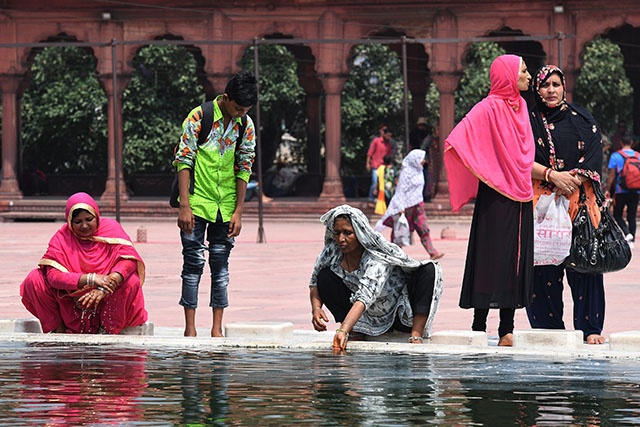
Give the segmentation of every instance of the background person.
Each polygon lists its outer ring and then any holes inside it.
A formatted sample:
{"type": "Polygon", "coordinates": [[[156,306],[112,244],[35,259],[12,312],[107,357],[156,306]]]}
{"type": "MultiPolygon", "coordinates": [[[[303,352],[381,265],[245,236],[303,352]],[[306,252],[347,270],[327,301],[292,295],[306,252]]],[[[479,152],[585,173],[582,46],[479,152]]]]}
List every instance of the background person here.
{"type": "MultiPolygon", "coordinates": [[[[430,230],[427,223],[427,217],[425,211],[422,191],[424,183],[423,167],[426,161],[424,150],[412,149],[407,155],[403,161],[396,190],[385,213],[375,226],[377,230],[383,229],[385,225],[393,229],[394,224],[402,213],[404,213],[411,231],[416,231],[420,238],[421,243],[433,261],[442,257],[444,253],[437,251],[433,245],[430,235],[430,230]]],[[[391,241],[394,241],[394,234],[392,230],[391,241]]]]}
{"type": "Polygon", "coordinates": [[[490,68],[491,89],[489,95],[473,107],[445,140],[444,162],[447,170],[452,208],[455,212],[472,199],[476,198],[471,227],[460,300],[460,308],[474,308],[473,331],[485,331],[488,312],[492,308],[500,309],[499,346],[512,346],[515,309],[527,306],[531,295],[531,276],[533,265],[533,221],[531,172],[535,150],[526,104],[520,93],[528,88],[531,77],[522,58],[514,55],[502,55],[495,59],[490,68]]]}
{"type": "Polygon", "coordinates": [[[333,343],[335,349],[344,350],[350,334],[358,333],[377,336],[393,329],[410,333],[409,343],[422,343],[422,338],[430,333],[442,290],[442,277],[440,264],[429,261],[417,261],[407,256],[398,246],[388,242],[370,227],[368,218],[359,210],[348,205],[342,205],[330,210],[320,218],[326,229],[323,249],[316,260],[309,285],[312,311],[312,324],[317,331],[325,331],[328,318],[322,307],[326,306],[340,325],[334,336],[333,343]]]}
{"type": "Polygon", "coordinates": [[[199,147],[197,143],[202,117],[202,106],[193,109],[183,123],[183,132],[176,155],[174,163],[178,170],[180,202],[178,220],[183,250],[182,293],[179,304],[184,307],[185,323],[184,336],[196,336],[195,314],[198,303],[198,290],[205,263],[205,251],[209,251],[209,265],[211,273],[211,288],[210,305],[212,309],[213,319],[211,337],[222,337],[222,321],[224,310],[228,305],[227,289],[229,281],[228,259],[234,244],[234,238],[239,235],[242,225],[242,215],[247,185],[255,155],[255,132],[252,120],[247,115],[244,135],[239,135],[241,119],[257,101],[257,81],[251,72],[241,71],[230,79],[224,93],[213,100],[213,126],[205,143],[199,147]],[[194,179],[192,195],[189,190],[191,175],[194,179]],[[205,234],[208,242],[208,247],[204,245],[205,234]]]}
{"type": "Polygon", "coordinates": [[[392,135],[392,131],[384,124],[379,125],[379,136],[373,139],[370,144],[367,154],[365,169],[371,173],[371,184],[368,197],[370,202],[375,202],[375,193],[378,183],[377,172],[377,168],[383,164],[384,160],[384,156],[391,154],[393,149],[391,141],[392,135]]]}
{"type": "Polygon", "coordinates": [[[640,153],[632,149],[633,139],[630,132],[626,132],[622,138],[622,149],[611,154],[608,165],[608,177],[607,181],[609,188],[605,195],[608,199],[614,193],[614,203],[613,214],[616,221],[625,235],[627,240],[632,248],[634,244],[636,231],[636,216],[639,198],[638,194],[638,190],[631,190],[622,188],[620,184],[621,172],[625,162],[625,158],[619,151],[623,151],[628,156],[638,156],[640,153]],[[623,213],[626,206],[627,222],[623,217],[623,213]]]}
{"type": "Polygon", "coordinates": [[[377,188],[377,198],[374,213],[381,215],[385,213],[388,205],[395,192],[397,184],[399,172],[395,165],[392,155],[386,155],[384,158],[384,163],[377,170],[378,187],[377,188]]]}
{"type": "MultiPolygon", "coordinates": [[[[583,185],[588,197],[587,202],[592,221],[597,226],[600,216],[594,193],[593,186],[600,185],[600,172],[602,168],[602,136],[591,114],[581,107],[566,102],[566,88],[564,73],[555,65],[545,65],[536,72],[533,84],[535,104],[530,113],[531,124],[535,141],[535,163],[533,168],[534,190],[537,199],[541,194],[550,194],[554,191],[571,199],[569,212],[573,221],[578,209],[579,187],[583,185]]],[[[581,330],[587,344],[602,344],[606,340],[601,336],[604,320],[605,299],[602,274],[589,274],[574,272],[562,264],[538,266],[534,267],[533,296],[527,308],[527,314],[532,328],[565,329],[563,318],[563,280],[565,271],[573,299],[573,322],[576,330],[581,330]]]]}
{"type": "Polygon", "coordinates": [[[431,197],[431,190],[427,188],[427,184],[429,181],[429,165],[431,160],[430,155],[430,146],[433,141],[433,137],[431,127],[429,126],[425,117],[418,117],[415,128],[410,131],[409,138],[409,145],[410,149],[417,148],[424,150],[426,152],[425,157],[426,162],[423,167],[424,181],[425,184],[423,189],[424,201],[430,201],[431,197]]]}
{"type": "Polygon", "coordinates": [[[124,328],[143,325],[147,321],[148,315],[144,305],[142,286],[145,274],[145,266],[129,237],[118,222],[109,218],[101,218],[97,204],[91,196],[85,193],[76,193],[67,200],[65,211],[66,224],[61,227],[50,240],[47,251],[39,262],[38,267],[30,272],[20,286],[22,301],[27,310],[39,319],[43,332],[76,333],[98,333],[119,334],[124,328]]]}

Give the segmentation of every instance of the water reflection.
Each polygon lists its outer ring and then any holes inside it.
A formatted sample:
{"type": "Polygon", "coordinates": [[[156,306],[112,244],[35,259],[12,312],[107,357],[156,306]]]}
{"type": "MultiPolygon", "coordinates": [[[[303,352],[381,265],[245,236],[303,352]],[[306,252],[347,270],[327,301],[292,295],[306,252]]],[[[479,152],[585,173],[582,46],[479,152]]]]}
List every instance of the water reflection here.
{"type": "Polygon", "coordinates": [[[25,423],[43,425],[58,425],[79,426],[99,420],[105,424],[119,425],[124,421],[143,420],[144,413],[137,400],[143,393],[147,385],[145,373],[146,350],[133,351],[94,347],[89,351],[46,346],[38,348],[26,348],[18,360],[22,374],[20,378],[20,399],[16,403],[15,411],[25,423]]]}
{"type": "Polygon", "coordinates": [[[237,350],[220,352],[159,349],[126,349],[109,346],[12,345],[0,345],[0,425],[133,425],[137,426],[180,425],[185,426],[278,425],[377,426],[381,425],[574,426],[640,425],[640,370],[636,361],[540,360],[522,357],[351,353],[335,356],[330,352],[293,352],[269,350],[237,350]]]}
{"type": "Polygon", "coordinates": [[[214,353],[207,358],[206,363],[202,363],[202,357],[197,353],[185,353],[182,358],[180,375],[182,395],[181,423],[185,425],[198,425],[223,426],[227,424],[230,411],[227,392],[229,381],[228,369],[224,361],[230,355],[222,353],[214,353]]]}

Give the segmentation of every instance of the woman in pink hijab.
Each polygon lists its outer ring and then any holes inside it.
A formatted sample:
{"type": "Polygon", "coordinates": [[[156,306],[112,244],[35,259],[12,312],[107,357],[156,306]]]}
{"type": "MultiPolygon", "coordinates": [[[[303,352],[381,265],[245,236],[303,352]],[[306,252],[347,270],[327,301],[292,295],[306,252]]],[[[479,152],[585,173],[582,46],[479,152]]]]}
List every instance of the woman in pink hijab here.
{"type": "Polygon", "coordinates": [[[21,285],[20,292],[24,306],[39,319],[44,332],[89,333],[119,334],[124,328],[145,324],[148,316],[144,303],[142,288],[145,272],[144,264],[129,237],[118,222],[109,218],[101,218],[97,204],[91,196],[85,193],[76,193],[67,200],[65,213],[66,223],[52,237],[46,252],[36,268],[30,272],[21,285]]]}
{"type": "Polygon", "coordinates": [[[530,300],[533,265],[533,221],[531,173],[534,161],[535,147],[526,102],[519,93],[528,89],[531,77],[522,58],[515,55],[502,55],[494,60],[490,69],[491,89],[489,95],[473,107],[445,140],[444,160],[448,177],[451,206],[455,212],[475,197],[475,203],[459,306],[463,308],[474,308],[473,331],[485,331],[489,308],[500,308],[499,346],[512,346],[515,309],[526,307],[530,300]]]}

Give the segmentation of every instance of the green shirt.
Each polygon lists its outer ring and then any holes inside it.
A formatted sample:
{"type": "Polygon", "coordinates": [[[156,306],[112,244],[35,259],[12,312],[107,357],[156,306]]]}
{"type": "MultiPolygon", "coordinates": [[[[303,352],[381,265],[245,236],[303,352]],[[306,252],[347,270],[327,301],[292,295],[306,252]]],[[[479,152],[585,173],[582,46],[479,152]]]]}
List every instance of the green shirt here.
{"type": "Polygon", "coordinates": [[[202,110],[201,106],[194,108],[183,122],[183,132],[173,164],[179,171],[185,168],[192,168],[195,161],[194,178],[194,192],[189,199],[193,214],[214,223],[219,209],[224,223],[229,221],[237,206],[236,179],[249,180],[255,155],[255,129],[251,118],[247,115],[244,135],[238,135],[241,124],[240,118],[231,121],[225,130],[224,119],[217,102],[221,95],[213,101],[213,122],[211,131],[203,145],[197,146],[198,136],[201,126],[202,110]],[[237,141],[239,145],[236,149],[237,141]]]}

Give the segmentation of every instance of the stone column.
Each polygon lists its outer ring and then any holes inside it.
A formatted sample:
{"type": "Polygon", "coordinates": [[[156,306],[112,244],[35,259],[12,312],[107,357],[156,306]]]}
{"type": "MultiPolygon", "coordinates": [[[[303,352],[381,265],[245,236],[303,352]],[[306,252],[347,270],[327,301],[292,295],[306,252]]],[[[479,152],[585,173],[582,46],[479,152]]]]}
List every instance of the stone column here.
{"type": "Polygon", "coordinates": [[[325,75],[320,77],[325,90],[325,164],[325,177],[322,191],[319,198],[324,201],[330,201],[333,203],[340,203],[346,201],[343,191],[342,181],[340,175],[341,153],[340,149],[341,141],[341,92],[345,81],[345,77],[338,75],[325,75]]]}
{"type": "Polygon", "coordinates": [[[454,92],[458,85],[460,76],[456,73],[450,72],[440,72],[432,74],[432,78],[438,88],[440,95],[440,120],[438,132],[439,138],[439,160],[442,166],[439,174],[437,188],[437,197],[446,197],[448,200],[448,183],[446,177],[446,172],[443,161],[444,145],[444,141],[454,127],[455,113],[454,109],[455,105],[454,92]]]}
{"type": "Polygon", "coordinates": [[[105,186],[105,190],[101,197],[101,201],[115,201],[116,197],[116,179],[119,179],[119,188],[120,200],[124,201],[128,200],[127,190],[123,175],[123,129],[122,106],[122,96],[130,77],[117,76],[117,88],[114,94],[114,84],[112,75],[102,75],[100,78],[108,98],[108,169],[107,180],[105,186]],[[116,138],[118,146],[118,158],[116,159],[115,149],[116,145],[116,138]],[[114,103],[117,99],[117,111],[114,112],[114,103]],[[118,175],[116,178],[116,162],[118,166],[118,175]]]}
{"type": "Polygon", "coordinates": [[[307,127],[308,155],[308,171],[315,176],[321,175],[321,159],[320,155],[321,143],[320,139],[321,119],[321,99],[320,94],[314,93],[307,93],[306,107],[307,111],[307,117],[308,123],[307,127]]]}
{"type": "Polygon", "coordinates": [[[2,175],[0,183],[0,199],[5,200],[21,199],[23,196],[19,186],[17,177],[18,155],[18,130],[19,104],[17,94],[20,83],[22,82],[23,76],[12,74],[2,74],[0,77],[0,88],[2,92],[2,175]]]}

